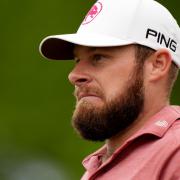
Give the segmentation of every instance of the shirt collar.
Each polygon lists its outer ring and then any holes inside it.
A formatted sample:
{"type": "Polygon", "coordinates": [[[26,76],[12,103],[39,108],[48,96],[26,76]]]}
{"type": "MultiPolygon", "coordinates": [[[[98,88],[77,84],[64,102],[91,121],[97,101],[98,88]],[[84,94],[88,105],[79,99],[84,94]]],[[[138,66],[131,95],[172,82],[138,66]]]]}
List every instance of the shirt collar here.
{"type": "Polygon", "coordinates": [[[180,107],[178,106],[167,106],[150,118],[144,126],[133,136],[132,137],[133,139],[138,136],[145,134],[152,134],[160,138],[163,137],[168,130],[176,120],[180,118],[180,107]]]}

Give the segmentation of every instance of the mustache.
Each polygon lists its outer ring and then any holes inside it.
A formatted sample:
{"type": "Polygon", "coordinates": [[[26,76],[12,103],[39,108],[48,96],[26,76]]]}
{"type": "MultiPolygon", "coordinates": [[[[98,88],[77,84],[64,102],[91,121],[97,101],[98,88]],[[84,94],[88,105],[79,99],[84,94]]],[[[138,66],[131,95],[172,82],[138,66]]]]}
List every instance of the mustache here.
{"type": "Polygon", "coordinates": [[[76,98],[77,100],[78,98],[79,97],[81,93],[86,94],[91,94],[99,97],[104,98],[104,96],[102,92],[99,88],[95,87],[75,87],[75,89],[73,93],[73,94],[76,98]]]}

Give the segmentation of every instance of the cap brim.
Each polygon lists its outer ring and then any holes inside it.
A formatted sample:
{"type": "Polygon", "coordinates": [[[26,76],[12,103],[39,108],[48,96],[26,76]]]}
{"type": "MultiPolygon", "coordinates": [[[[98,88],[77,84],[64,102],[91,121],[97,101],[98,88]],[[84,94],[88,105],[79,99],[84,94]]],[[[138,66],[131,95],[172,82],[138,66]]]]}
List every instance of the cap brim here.
{"type": "Polygon", "coordinates": [[[74,45],[79,45],[93,47],[106,47],[119,46],[126,45],[134,43],[129,41],[128,41],[117,38],[113,38],[115,37],[93,34],[80,34],[76,33],[78,34],[71,34],[59,35],[49,36],[42,40],[42,41],[39,48],[40,50],[40,52],[45,58],[55,60],[69,60],[73,59],[73,51],[74,45]]]}

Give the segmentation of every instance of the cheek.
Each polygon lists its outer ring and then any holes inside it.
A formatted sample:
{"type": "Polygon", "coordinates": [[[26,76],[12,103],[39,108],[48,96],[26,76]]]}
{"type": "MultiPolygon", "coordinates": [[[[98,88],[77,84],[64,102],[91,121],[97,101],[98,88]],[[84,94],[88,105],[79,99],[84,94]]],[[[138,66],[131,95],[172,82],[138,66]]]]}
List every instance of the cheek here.
{"type": "Polygon", "coordinates": [[[103,81],[102,89],[104,90],[104,95],[106,99],[106,101],[108,101],[117,97],[117,95],[119,95],[123,94],[125,88],[127,83],[127,79],[123,78],[120,78],[111,76],[111,78],[107,78],[106,81],[103,81]]]}
{"type": "Polygon", "coordinates": [[[107,99],[105,100],[114,98],[118,95],[122,94],[127,86],[128,83],[130,79],[132,71],[133,71],[133,65],[131,64],[130,63],[128,67],[127,64],[115,64],[114,62],[114,64],[105,68],[96,74],[96,76],[95,76],[98,83],[103,91],[104,95],[106,98],[107,99]]]}

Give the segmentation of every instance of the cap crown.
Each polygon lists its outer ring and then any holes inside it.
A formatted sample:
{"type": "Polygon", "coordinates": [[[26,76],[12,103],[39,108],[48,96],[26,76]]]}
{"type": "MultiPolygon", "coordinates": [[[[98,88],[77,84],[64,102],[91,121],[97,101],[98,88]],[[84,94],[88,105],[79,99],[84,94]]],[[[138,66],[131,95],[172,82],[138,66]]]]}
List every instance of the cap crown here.
{"type": "Polygon", "coordinates": [[[116,38],[127,41],[131,43],[136,43],[144,45],[152,48],[156,50],[162,48],[167,48],[171,54],[173,59],[178,66],[180,66],[180,49],[179,45],[180,39],[180,30],[178,25],[176,21],[168,10],[163,6],[157,2],[153,0],[98,0],[94,5],[88,13],[78,30],[77,34],[97,34],[116,38]]]}

